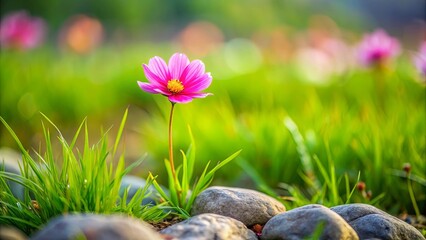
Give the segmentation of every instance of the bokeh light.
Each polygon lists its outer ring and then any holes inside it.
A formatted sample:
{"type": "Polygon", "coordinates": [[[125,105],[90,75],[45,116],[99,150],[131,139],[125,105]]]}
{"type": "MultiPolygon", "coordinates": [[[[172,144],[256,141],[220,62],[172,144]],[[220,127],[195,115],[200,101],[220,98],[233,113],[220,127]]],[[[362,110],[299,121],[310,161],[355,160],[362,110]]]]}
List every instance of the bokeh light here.
{"type": "Polygon", "coordinates": [[[216,51],[222,46],[224,41],[224,37],[222,31],[217,26],[212,23],[208,22],[193,22],[184,28],[180,33],[178,38],[178,42],[183,50],[197,57],[203,57],[214,51],[216,51]]]}
{"type": "Polygon", "coordinates": [[[43,41],[46,30],[46,26],[44,21],[40,18],[30,16],[25,10],[10,13],[2,18],[0,24],[0,46],[3,48],[8,48],[20,50],[30,49],[38,46],[43,41]]]}
{"type": "Polygon", "coordinates": [[[61,45],[70,50],[80,54],[84,54],[89,52],[99,46],[103,39],[103,27],[99,20],[84,15],[72,16],[63,27],[61,31],[60,38],[61,45]]]}

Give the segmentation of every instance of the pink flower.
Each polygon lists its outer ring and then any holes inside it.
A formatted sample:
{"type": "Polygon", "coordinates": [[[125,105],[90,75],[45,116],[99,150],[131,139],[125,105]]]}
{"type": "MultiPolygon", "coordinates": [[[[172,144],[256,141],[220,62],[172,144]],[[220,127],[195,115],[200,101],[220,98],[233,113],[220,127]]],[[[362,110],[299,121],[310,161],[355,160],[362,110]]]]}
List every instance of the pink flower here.
{"type": "Polygon", "coordinates": [[[138,84],[143,91],[155,94],[161,94],[168,97],[169,100],[173,103],[186,103],[191,102],[193,98],[203,98],[212,94],[200,92],[210,86],[212,79],[210,73],[205,73],[205,68],[203,62],[196,60],[190,62],[186,55],[181,53],[176,53],[170,58],[168,66],[163,59],[157,56],[150,59],[148,65],[143,64],[144,71],[149,83],[142,82],[138,81],[138,84]]]}
{"type": "Polygon", "coordinates": [[[60,37],[60,41],[63,46],[77,53],[81,54],[85,54],[90,52],[100,45],[104,37],[104,29],[101,23],[98,19],[94,18],[84,15],[77,15],[71,17],[64,26],[61,31],[60,37]]]}
{"type": "Polygon", "coordinates": [[[361,43],[358,48],[359,59],[362,64],[366,66],[369,66],[377,64],[383,64],[387,60],[391,58],[396,57],[400,52],[400,46],[398,40],[389,36],[384,30],[380,29],[371,34],[367,34],[363,39],[361,43]]]}
{"type": "Polygon", "coordinates": [[[0,45],[5,48],[29,49],[35,47],[40,44],[43,39],[45,32],[45,24],[43,20],[39,18],[33,18],[24,11],[18,11],[5,16],[2,20],[0,24],[0,45]]]}
{"type": "Polygon", "coordinates": [[[420,49],[419,53],[415,55],[414,59],[414,63],[416,67],[421,74],[426,77],[426,41],[424,41],[421,46],[420,49]]]}

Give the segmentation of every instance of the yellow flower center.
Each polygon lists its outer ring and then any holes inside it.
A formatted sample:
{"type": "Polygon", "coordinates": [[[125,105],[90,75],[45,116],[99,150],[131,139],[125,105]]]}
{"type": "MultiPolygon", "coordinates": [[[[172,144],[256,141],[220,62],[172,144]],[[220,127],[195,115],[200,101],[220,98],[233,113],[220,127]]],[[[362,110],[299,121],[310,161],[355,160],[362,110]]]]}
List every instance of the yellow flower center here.
{"type": "Polygon", "coordinates": [[[167,88],[171,93],[176,94],[177,94],[183,91],[184,89],[184,87],[181,81],[180,80],[172,79],[173,80],[169,80],[167,84],[167,88]]]}

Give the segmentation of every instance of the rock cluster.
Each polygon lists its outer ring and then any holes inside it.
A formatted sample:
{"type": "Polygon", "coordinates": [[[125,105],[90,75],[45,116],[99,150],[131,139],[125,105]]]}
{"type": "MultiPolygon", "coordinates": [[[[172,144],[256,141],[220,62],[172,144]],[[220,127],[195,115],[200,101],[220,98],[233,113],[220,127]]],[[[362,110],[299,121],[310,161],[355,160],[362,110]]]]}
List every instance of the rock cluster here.
{"type": "Polygon", "coordinates": [[[78,215],[64,216],[53,220],[43,229],[34,235],[31,239],[52,239],[51,236],[56,236],[54,239],[71,239],[81,233],[87,239],[136,239],[199,240],[225,240],[230,239],[267,240],[272,239],[276,240],[321,239],[337,240],[358,239],[381,239],[388,240],[411,239],[420,240],[425,239],[419,231],[410,225],[370,205],[362,204],[352,204],[342,205],[331,208],[316,204],[312,204],[286,211],[284,206],[273,198],[252,190],[238,188],[220,187],[210,187],[200,194],[194,203],[191,218],[166,228],[158,233],[144,223],[134,219],[117,216],[93,215],[78,215]],[[254,224],[263,226],[263,231],[256,233],[251,230],[254,224]]]}
{"type": "Polygon", "coordinates": [[[330,209],[340,215],[357,233],[360,239],[371,239],[375,238],[380,239],[425,239],[416,228],[397,218],[385,212],[370,205],[364,204],[350,204],[346,205],[342,205],[330,208],[330,209]]]}
{"type": "MultiPolygon", "coordinates": [[[[262,193],[252,190],[239,188],[221,187],[209,187],[197,196],[191,212],[192,217],[186,220],[170,226],[158,232],[149,225],[140,220],[118,215],[73,214],[61,216],[51,220],[45,227],[29,238],[34,240],[43,239],[108,239],[191,240],[206,240],[213,239],[218,240],[237,239],[259,240],[310,239],[328,239],[332,240],[349,239],[374,239],[393,240],[406,239],[421,240],[426,238],[417,229],[405,222],[367,204],[349,204],[337,206],[330,208],[316,204],[312,204],[286,211],[285,207],[277,200],[262,193]]],[[[125,177],[122,182],[122,191],[128,187],[130,197],[140,188],[144,187],[146,181],[133,177],[125,177]]],[[[6,238],[12,234],[16,234],[18,240],[25,239],[20,232],[8,227],[0,230],[0,239],[6,238]]],[[[13,193],[20,198],[23,191],[22,186],[9,182],[13,193]]],[[[3,170],[19,173],[17,168],[8,161],[3,161],[3,170]]],[[[152,203],[157,199],[151,198],[141,204],[152,203]]],[[[155,193],[155,189],[150,188],[150,192],[155,193]]]]}
{"type": "Polygon", "coordinates": [[[419,231],[407,223],[380,210],[373,206],[365,204],[348,204],[329,208],[316,204],[307,205],[286,212],[284,206],[275,199],[256,191],[247,189],[224,187],[211,187],[200,193],[193,205],[192,213],[193,217],[183,222],[174,225],[161,231],[178,239],[253,239],[247,234],[246,229],[235,223],[239,221],[249,228],[256,224],[265,225],[259,239],[265,240],[272,239],[304,239],[312,237],[320,239],[382,239],[386,240],[407,239],[425,239],[419,231]],[[220,226],[230,218],[236,219],[226,227],[220,226]],[[217,220],[218,215],[229,217],[217,220]]]}

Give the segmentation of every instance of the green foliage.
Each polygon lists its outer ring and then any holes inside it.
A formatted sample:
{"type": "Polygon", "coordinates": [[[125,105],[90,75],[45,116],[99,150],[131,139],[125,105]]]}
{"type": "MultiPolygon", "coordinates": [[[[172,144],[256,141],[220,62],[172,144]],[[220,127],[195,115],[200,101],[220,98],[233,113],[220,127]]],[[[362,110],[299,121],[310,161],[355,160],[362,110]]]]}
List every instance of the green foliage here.
{"type": "MultiPolygon", "coordinates": [[[[359,182],[361,172],[358,175],[357,180],[354,186],[350,188],[349,178],[347,172],[337,179],[335,166],[330,151],[329,147],[326,142],[327,157],[329,169],[326,169],[320,160],[316,155],[313,157],[315,165],[313,164],[309,152],[307,151],[306,144],[296,125],[291,118],[286,117],[284,123],[288,130],[290,131],[297,146],[301,161],[303,165],[308,165],[303,168],[305,171],[300,173],[308,187],[304,192],[308,192],[308,196],[304,195],[301,191],[296,188],[286,185],[285,186],[293,196],[297,196],[295,202],[303,205],[311,203],[319,203],[329,207],[343,204],[347,204],[352,202],[351,198],[355,191],[359,182]],[[343,179],[344,181],[344,187],[340,189],[343,179]],[[318,169],[314,172],[314,166],[318,169]],[[323,180],[320,182],[319,178],[323,180]]],[[[370,204],[373,204],[384,196],[382,194],[372,200],[368,199],[370,204]]]]}
{"type": "Polygon", "coordinates": [[[66,141],[57,127],[45,116],[46,120],[57,130],[58,138],[62,151],[60,155],[54,150],[50,132],[43,124],[46,152],[35,152],[35,158],[28,153],[11,127],[0,117],[3,124],[13,137],[21,150],[23,156],[21,168],[21,175],[0,171],[0,219],[0,223],[14,225],[28,234],[39,228],[53,217],[63,214],[75,212],[105,213],[103,214],[123,213],[149,221],[157,221],[163,219],[166,215],[161,208],[161,205],[141,205],[142,199],[149,196],[148,188],[153,182],[148,180],[145,188],[138,190],[129,203],[126,202],[129,189],[125,190],[122,198],[118,195],[122,178],[142,162],[143,158],[126,167],[123,154],[119,157],[118,162],[114,164],[114,159],[127,116],[127,110],[121,123],[112,152],[108,148],[107,133],[94,145],[90,147],[89,134],[86,121],[82,122],[70,143],[66,141]],[[15,181],[25,187],[25,194],[24,199],[19,199],[14,196],[5,180],[15,181]],[[76,142],[82,130],[84,134],[84,142],[82,152],[76,146],[76,142]]]}
{"type": "Polygon", "coordinates": [[[191,143],[186,153],[181,150],[182,158],[182,164],[178,167],[176,172],[177,176],[177,182],[174,178],[170,166],[169,160],[165,159],[164,161],[168,177],[169,194],[166,193],[156,181],[152,174],[150,174],[150,179],[152,180],[155,187],[160,194],[172,208],[174,210],[183,218],[189,218],[191,209],[196,197],[211,184],[212,181],[216,172],[238,156],[241,150],[238,151],[231,155],[223,161],[217,163],[215,167],[209,170],[210,160],[206,165],[201,175],[194,179],[193,176],[196,158],[196,148],[194,139],[190,128],[188,127],[191,143]],[[182,173],[180,174],[181,169],[182,173]]]}
{"type": "MultiPolygon", "coordinates": [[[[332,184],[338,184],[337,192],[342,203],[347,201],[347,194],[358,181],[366,182],[367,190],[373,194],[368,200],[358,191],[353,192],[350,202],[369,202],[375,198],[375,205],[394,214],[404,211],[416,213],[410,195],[415,197],[420,214],[425,215],[426,209],[426,138],[426,95],[425,86],[420,83],[409,56],[402,55],[385,75],[385,90],[382,99],[384,106],[380,107],[374,84],[376,74],[372,70],[355,68],[343,73],[329,77],[326,85],[306,82],[295,61],[273,62],[268,58],[257,68],[245,73],[233,72],[222,53],[218,52],[202,59],[214,80],[209,90],[214,96],[186,105],[175,110],[174,133],[175,156],[182,154],[177,150],[188,147],[187,125],[191,126],[197,141],[197,159],[192,176],[200,176],[209,159],[220,159],[236,149],[243,149],[236,161],[232,161],[216,175],[212,184],[230,185],[272,190],[274,194],[292,200],[291,205],[307,204],[313,199],[308,175],[292,133],[283,126],[283,119],[289,116],[295,122],[309,154],[313,173],[321,189],[326,182],[319,166],[321,164],[332,184]],[[412,195],[407,187],[407,177],[402,170],[403,163],[411,163],[412,169],[411,176],[412,195]],[[248,167],[254,169],[263,182],[248,180],[248,167]]],[[[167,99],[140,93],[135,80],[145,80],[140,64],[149,60],[153,56],[170,56],[174,49],[170,44],[141,42],[137,46],[128,44],[119,51],[108,45],[86,56],[78,56],[64,52],[58,53],[51,49],[38,49],[27,53],[3,51],[0,58],[0,115],[10,124],[20,137],[24,146],[33,146],[39,139],[38,111],[45,113],[55,122],[64,126],[63,134],[68,136],[68,129],[85,116],[89,116],[95,126],[116,121],[122,108],[130,106],[128,127],[134,134],[126,140],[126,160],[137,160],[133,153],[148,152],[149,168],[140,170],[140,174],[158,173],[157,183],[168,183],[167,174],[161,174],[164,169],[163,160],[166,155],[167,134],[167,124],[169,109],[167,99]]],[[[14,142],[6,131],[0,131],[0,145],[14,147],[14,142]]],[[[327,193],[336,192],[327,185],[327,193]]]]}
{"type": "MultiPolygon", "coordinates": [[[[306,198],[306,201],[300,201],[296,205],[309,203],[313,200],[312,196],[325,186],[328,190],[321,195],[334,198],[323,202],[328,205],[337,202],[346,203],[346,195],[359,180],[365,182],[372,196],[366,199],[361,192],[355,191],[351,197],[351,202],[368,202],[395,214],[405,211],[415,212],[404,178],[394,174],[396,169],[401,169],[405,162],[412,164],[417,179],[424,179],[426,170],[425,155],[425,95],[424,86],[415,82],[408,69],[396,68],[394,73],[386,76],[387,90],[383,97],[385,105],[382,110],[374,93],[374,85],[368,82],[374,81],[368,70],[358,70],[344,79],[338,79],[327,86],[315,86],[284,79],[289,74],[280,69],[283,79],[269,80],[261,69],[255,73],[220,82],[227,90],[230,99],[220,99],[206,106],[201,104],[185,111],[178,112],[202,137],[198,145],[206,150],[205,155],[211,157],[229,150],[229,146],[239,144],[244,151],[239,158],[247,161],[239,166],[251,166],[263,180],[260,185],[257,179],[254,187],[264,190],[267,185],[278,195],[292,197],[287,188],[282,190],[282,184],[290,185],[294,189],[300,189],[300,199],[306,198]],[[285,116],[292,116],[297,125],[304,142],[302,150],[291,132],[280,127],[285,116]],[[312,194],[309,190],[311,184],[319,186],[312,194]],[[300,151],[308,152],[311,156],[301,157],[300,151]],[[197,112],[197,117],[191,118],[190,112],[197,112]],[[255,89],[260,83],[262,90],[255,89]],[[218,127],[217,122],[224,123],[218,127]],[[262,79],[261,83],[254,79],[262,79]]],[[[249,172],[246,167],[240,172],[231,163],[230,167],[223,170],[221,176],[239,185],[249,172]]],[[[413,183],[413,192],[421,212],[425,213],[426,189],[420,180],[413,183]]],[[[147,122],[144,129],[150,129],[151,122],[147,122]]],[[[183,142],[183,139],[176,138],[175,143],[183,142]]],[[[158,151],[155,146],[150,146],[154,152],[158,151]]],[[[160,119],[155,115],[153,119],[160,119]]]]}
{"type": "MultiPolygon", "coordinates": [[[[278,187],[286,191],[289,196],[279,196],[276,191],[269,186],[262,177],[260,173],[255,170],[246,160],[240,161],[240,165],[245,171],[256,183],[258,188],[264,192],[279,199],[289,208],[298,207],[309,204],[316,203],[331,207],[343,204],[352,203],[351,198],[356,189],[356,183],[351,189],[348,174],[345,174],[337,179],[335,168],[332,160],[329,156],[328,161],[329,169],[326,169],[316,155],[312,158],[306,147],[305,141],[299,131],[297,126],[291,118],[287,117],[284,120],[284,124],[291,133],[296,144],[300,159],[304,167],[299,173],[306,184],[304,189],[302,190],[296,186],[282,182],[278,184],[278,187]],[[340,188],[343,181],[344,187],[340,188]],[[315,166],[317,170],[313,170],[315,166]]],[[[360,173],[358,175],[357,182],[359,181],[360,173]]]]}

